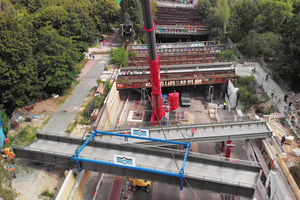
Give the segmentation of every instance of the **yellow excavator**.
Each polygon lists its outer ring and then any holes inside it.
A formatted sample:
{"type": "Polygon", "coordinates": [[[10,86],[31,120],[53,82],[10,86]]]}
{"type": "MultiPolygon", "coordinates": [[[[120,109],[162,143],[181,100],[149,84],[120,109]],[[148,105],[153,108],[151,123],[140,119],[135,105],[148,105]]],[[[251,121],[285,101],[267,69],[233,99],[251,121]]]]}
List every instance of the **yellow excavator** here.
{"type": "Polygon", "coordinates": [[[152,182],[150,181],[140,179],[128,178],[128,180],[130,180],[132,182],[131,185],[132,186],[131,189],[134,193],[138,188],[138,187],[142,187],[146,189],[144,190],[148,193],[151,192],[151,186],[152,182]]]}

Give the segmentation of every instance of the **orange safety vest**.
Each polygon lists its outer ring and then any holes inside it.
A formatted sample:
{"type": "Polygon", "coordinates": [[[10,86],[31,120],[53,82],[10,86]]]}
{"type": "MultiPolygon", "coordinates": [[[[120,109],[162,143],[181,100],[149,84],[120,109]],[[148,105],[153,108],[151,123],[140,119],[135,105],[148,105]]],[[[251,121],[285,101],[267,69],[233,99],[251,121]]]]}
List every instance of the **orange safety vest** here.
{"type": "Polygon", "coordinates": [[[15,170],[13,169],[15,168],[11,167],[9,168],[10,172],[13,172],[15,170]]]}
{"type": "Polygon", "coordinates": [[[195,132],[195,129],[193,127],[191,131],[194,135],[195,132]]]}
{"type": "Polygon", "coordinates": [[[128,135],[128,132],[126,131],[123,133],[126,135],[128,135]]]}
{"type": "Polygon", "coordinates": [[[7,144],[9,143],[9,139],[7,138],[5,138],[4,143],[7,144]]]}

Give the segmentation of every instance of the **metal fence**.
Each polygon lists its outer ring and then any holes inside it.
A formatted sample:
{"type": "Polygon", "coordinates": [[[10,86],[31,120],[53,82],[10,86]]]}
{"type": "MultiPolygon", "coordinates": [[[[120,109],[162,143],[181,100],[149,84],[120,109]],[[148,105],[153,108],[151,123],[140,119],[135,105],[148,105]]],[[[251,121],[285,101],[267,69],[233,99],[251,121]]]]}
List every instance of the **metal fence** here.
{"type": "Polygon", "coordinates": [[[234,44],[229,37],[226,37],[227,43],[230,48],[233,49],[235,53],[239,59],[243,59],[243,56],[234,44]]]}
{"type": "Polygon", "coordinates": [[[266,72],[270,74],[270,78],[272,78],[280,87],[282,89],[287,93],[291,91],[290,87],[285,83],[287,82],[283,80],[277,75],[269,68],[268,67],[268,66],[264,61],[262,58],[260,58],[256,60],[260,65],[261,66],[266,70],[266,72]]]}

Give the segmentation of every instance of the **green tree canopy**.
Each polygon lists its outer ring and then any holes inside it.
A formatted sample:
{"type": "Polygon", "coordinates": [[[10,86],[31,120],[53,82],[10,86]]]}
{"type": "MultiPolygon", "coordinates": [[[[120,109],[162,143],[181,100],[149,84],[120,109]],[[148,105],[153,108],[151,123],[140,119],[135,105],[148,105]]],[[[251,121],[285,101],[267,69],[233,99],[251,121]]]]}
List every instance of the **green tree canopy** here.
{"type": "Polygon", "coordinates": [[[258,10],[256,2],[246,0],[242,2],[237,4],[233,7],[230,19],[229,27],[228,28],[228,32],[231,39],[235,42],[240,41],[244,36],[248,35],[249,31],[253,29],[254,29],[254,20],[258,14],[258,10]]]}
{"type": "Polygon", "coordinates": [[[293,16],[293,4],[291,0],[284,1],[278,0],[263,0],[259,1],[259,7],[258,5],[259,12],[258,16],[255,18],[255,22],[254,23],[256,27],[256,30],[261,33],[266,32],[278,32],[286,21],[293,16]]]}
{"type": "Polygon", "coordinates": [[[37,73],[36,71],[37,63],[33,54],[32,41],[31,42],[32,32],[23,25],[19,23],[17,18],[13,16],[2,16],[0,19],[0,53],[0,93],[1,97],[0,99],[0,103],[5,105],[6,108],[14,107],[18,107],[24,105],[24,103],[29,101],[33,98],[37,97],[36,89],[37,81],[37,73]]]}
{"type": "Polygon", "coordinates": [[[40,81],[44,87],[44,90],[48,93],[58,93],[60,94],[66,90],[71,84],[77,76],[78,72],[76,68],[75,62],[80,53],[77,50],[71,39],[64,37],[60,36],[57,30],[50,26],[46,26],[39,30],[39,44],[40,50],[37,54],[37,58],[39,63],[38,72],[40,81]]]}

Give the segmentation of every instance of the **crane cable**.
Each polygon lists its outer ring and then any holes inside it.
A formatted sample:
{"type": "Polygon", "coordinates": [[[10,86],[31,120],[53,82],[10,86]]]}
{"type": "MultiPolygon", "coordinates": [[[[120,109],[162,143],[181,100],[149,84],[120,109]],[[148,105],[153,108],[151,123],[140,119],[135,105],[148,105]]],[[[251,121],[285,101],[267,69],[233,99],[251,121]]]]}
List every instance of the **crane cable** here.
{"type": "MultiPolygon", "coordinates": [[[[200,199],[197,195],[195,191],[188,182],[184,176],[184,179],[187,184],[191,190],[194,194],[197,199],[200,200],[200,199]]],[[[164,131],[163,126],[162,128],[161,124],[159,120],[159,125],[161,129],[165,139],[170,149],[170,143],[168,143],[168,140],[164,131]]],[[[173,153],[174,152],[171,152],[172,156],[173,159],[178,170],[180,170],[177,162],[173,153]]],[[[178,124],[176,123],[175,123],[184,139],[186,140],[184,141],[187,141],[183,134],[179,128],[178,124]]],[[[146,92],[149,100],[151,101],[151,97],[150,96],[147,89],[146,88],[146,92]]],[[[141,66],[143,70],[147,70],[149,69],[145,69],[145,66],[141,66]]],[[[155,113],[157,120],[158,118],[157,113],[155,113]]],[[[156,90],[158,89],[156,87],[152,87],[156,90]]],[[[151,106],[153,110],[152,103],[151,105],[151,106]]],[[[151,79],[150,77],[150,81],[151,83],[151,79]]]]}
{"type": "MultiPolygon", "coordinates": [[[[190,186],[192,185],[190,185],[185,177],[183,177],[183,178],[193,193],[194,193],[195,197],[197,197],[198,200],[200,200],[200,199],[197,195],[193,187],[190,186]]],[[[164,131],[163,126],[162,128],[161,124],[159,120],[159,125],[161,129],[166,140],[169,147],[169,149],[171,145],[170,144],[169,142],[168,144],[168,140],[164,131]]],[[[178,164],[174,155],[172,151],[171,153],[172,157],[178,170],[180,170],[178,164]]],[[[148,98],[150,98],[148,91],[146,90],[148,98]]],[[[157,120],[158,118],[158,117],[156,113],[155,113],[157,120]]],[[[178,125],[177,126],[179,129],[178,125]]]]}

